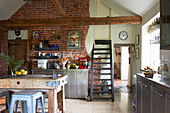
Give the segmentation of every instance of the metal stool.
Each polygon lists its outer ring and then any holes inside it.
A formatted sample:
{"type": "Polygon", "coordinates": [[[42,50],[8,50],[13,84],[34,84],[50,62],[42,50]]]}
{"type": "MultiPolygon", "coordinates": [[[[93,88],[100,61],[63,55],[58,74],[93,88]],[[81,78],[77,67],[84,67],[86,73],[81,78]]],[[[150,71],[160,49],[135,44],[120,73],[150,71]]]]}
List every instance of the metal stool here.
{"type": "Polygon", "coordinates": [[[0,98],[4,96],[6,96],[6,102],[8,109],[9,107],[9,103],[10,99],[9,95],[9,91],[4,90],[0,90],[0,98]]]}
{"type": "Polygon", "coordinates": [[[46,113],[44,111],[44,107],[43,96],[42,92],[38,92],[30,91],[29,92],[25,91],[20,91],[22,92],[18,92],[12,95],[11,103],[10,106],[9,113],[13,113],[15,101],[21,101],[22,105],[21,103],[21,113],[25,112],[26,113],[27,113],[28,110],[28,113],[36,113],[37,107],[35,107],[39,104],[37,103],[38,101],[36,100],[40,99],[42,113],[46,113]],[[25,109],[22,108],[26,107],[25,108],[25,109]]]}

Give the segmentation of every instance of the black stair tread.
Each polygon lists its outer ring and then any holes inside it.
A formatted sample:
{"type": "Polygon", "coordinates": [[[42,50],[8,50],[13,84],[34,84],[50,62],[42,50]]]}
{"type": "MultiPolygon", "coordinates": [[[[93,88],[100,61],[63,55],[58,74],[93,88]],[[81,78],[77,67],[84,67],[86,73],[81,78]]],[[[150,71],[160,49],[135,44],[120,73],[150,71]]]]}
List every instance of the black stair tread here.
{"type": "Polygon", "coordinates": [[[98,86],[103,87],[111,87],[111,85],[101,85],[103,84],[99,85],[93,84],[93,86],[95,86],[100,87],[98,86]]]}
{"type": "Polygon", "coordinates": [[[98,54],[111,54],[109,53],[94,53],[95,55],[98,54]]]}
{"type": "Polygon", "coordinates": [[[110,91],[93,91],[93,93],[113,93],[110,91]]]}
{"type": "Polygon", "coordinates": [[[93,68],[93,70],[111,70],[111,68],[93,68]]]}
{"type": "Polygon", "coordinates": [[[110,80],[111,82],[111,79],[93,79],[93,81],[109,81],[110,80]]]}
{"type": "Polygon", "coordinates": [[[99,63],[92,63],[95,64],[111,64],[111,62],[101,62],[99,63]]]}
{"type": "Polygon", "coordinates": [[[111,75],[111,73],[93,73],[93,75],[111,75]]]}
{"type": "Polygon", "coordinates": [[[111,43],[111,40],[95,40],[95,44],[101,44],[106,45],[111,43]]]}
{"type": "Polygon", "coordinates": [[[96,59],[111,59],[109,58],[93,58],[96,59]]]}
{"type": "Polygon", "coordinates": [[[94,48],[94,50],[110,50],[110,48],[94,48]]]}

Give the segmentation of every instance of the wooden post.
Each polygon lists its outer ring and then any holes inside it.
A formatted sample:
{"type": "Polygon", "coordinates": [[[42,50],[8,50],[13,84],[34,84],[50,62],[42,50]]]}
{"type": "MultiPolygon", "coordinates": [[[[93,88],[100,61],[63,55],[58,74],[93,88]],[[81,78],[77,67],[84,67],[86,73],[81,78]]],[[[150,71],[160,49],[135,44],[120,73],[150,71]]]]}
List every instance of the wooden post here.
{"type": "Polygon", "coordinates": [[[61,86],[61,91],[58,92],[58,106],[60,111],[62,111],[62,113],[65,113],[65,96],[64,89],[65,91],[64,86],[61,86]]]}
{"type": "Polygon", "coordinates": [[[48,93],[48,113],[57,113],[57,107],[58,109],[57,102],[57,93],[56,89],[51,89],[53,90],[49,90],[48,93]]]}

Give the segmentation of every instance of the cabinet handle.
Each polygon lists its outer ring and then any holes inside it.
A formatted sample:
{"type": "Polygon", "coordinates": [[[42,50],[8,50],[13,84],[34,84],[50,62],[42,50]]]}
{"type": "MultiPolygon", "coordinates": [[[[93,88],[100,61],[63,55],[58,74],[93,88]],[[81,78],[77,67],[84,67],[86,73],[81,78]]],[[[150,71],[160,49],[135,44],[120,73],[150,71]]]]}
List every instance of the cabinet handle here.
{"type": "Polygon", "coordinates": [[[160,94],[161,98],[163,95],[164,94],[160,94]]]}
{"type": "Polygon", "coordinates": [[[146,89],[147,87],[147,85],[143,85],[145,86],[146,89]]]}

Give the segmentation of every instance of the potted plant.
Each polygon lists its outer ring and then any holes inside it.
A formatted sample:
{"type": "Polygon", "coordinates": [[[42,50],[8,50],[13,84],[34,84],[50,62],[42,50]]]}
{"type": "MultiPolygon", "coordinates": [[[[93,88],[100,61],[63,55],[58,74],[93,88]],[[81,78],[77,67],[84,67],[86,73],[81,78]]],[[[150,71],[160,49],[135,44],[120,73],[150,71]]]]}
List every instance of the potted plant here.
{"type": "Polygon", "coordinates": [[[11,69],[11,72],[12,76],[15,76],[15,72],[17,68],[21,66],[22,63],[23,65],[24,61],[23,59],[16,62],[15,63],[14,56],[13,54],[12,58],[8,55],[6,55],[2,53],[0,54],[0,58],[6,62],[11,69]]]}

